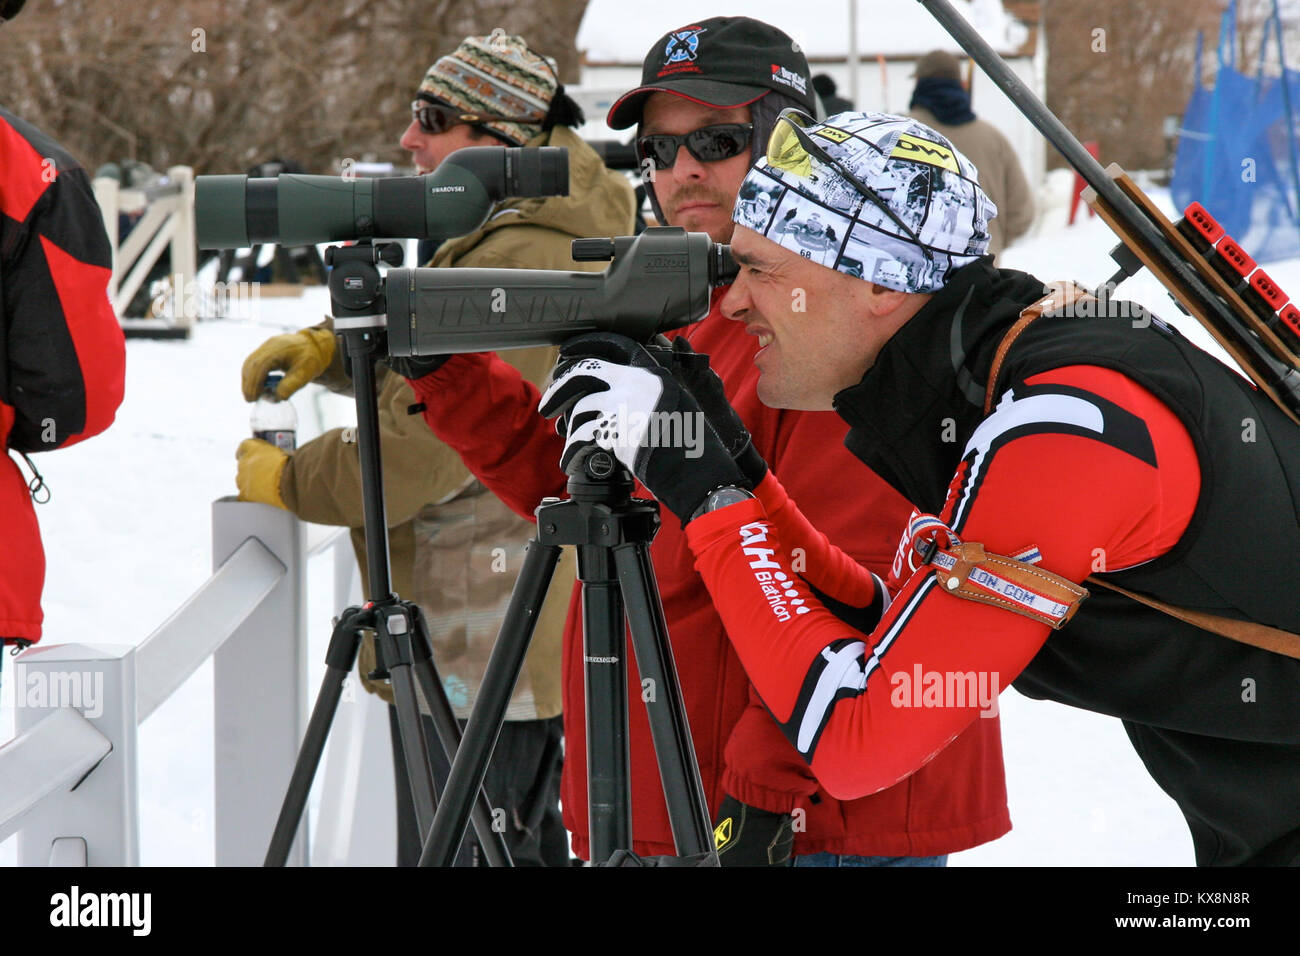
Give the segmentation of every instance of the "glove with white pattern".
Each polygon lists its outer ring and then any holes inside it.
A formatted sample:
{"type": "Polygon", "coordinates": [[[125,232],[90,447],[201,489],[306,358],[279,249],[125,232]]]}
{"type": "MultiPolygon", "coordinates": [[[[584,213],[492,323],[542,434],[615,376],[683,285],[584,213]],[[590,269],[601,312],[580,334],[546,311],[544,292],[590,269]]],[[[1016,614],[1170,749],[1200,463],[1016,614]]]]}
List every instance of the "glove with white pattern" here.
{"type": "Polygon", "coordinates": [[[635,340],[613,333],[592,333],[571,339],[562,347],[551,385],[542,397],[538,410],[546,417],[566,416],[560,427],[567,430],[567,441],[560,465],[567,474],[577,474],[588,456],[598,448],[610,451],[670,510],[685,523],[712,491],[724,486],[751,487],[690,393],[635,340]]]}

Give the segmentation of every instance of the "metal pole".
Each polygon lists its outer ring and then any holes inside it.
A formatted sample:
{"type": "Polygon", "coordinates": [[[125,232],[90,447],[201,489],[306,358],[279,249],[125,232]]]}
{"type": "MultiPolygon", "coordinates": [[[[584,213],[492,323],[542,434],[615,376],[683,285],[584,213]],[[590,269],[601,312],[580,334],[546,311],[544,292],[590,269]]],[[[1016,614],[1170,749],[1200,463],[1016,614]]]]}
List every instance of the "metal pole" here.
{"type": "Polygon", "coordinates": [[[611,551],[597,546],[578,546],[579,579],[583,582],[583,606],[590,858],[592,865],[605,864],[617,849],[632,849],[627,667],[626,663],[627,643],[623,600],[611,551]]]}
{"type": "Polygon", "coordinates": [[[613,549],[639,673],[643,681],[650,679],[650,694],[643,692],[677,855],[694,856],[710,852],[714,847],[707,799],[699,772],[685,705],[682,697],[673,654],[647,541],[620,545],[613,549]]]}
{"type": "Polygon", "coordinates": [[[850,92],[850,97],[855,109],[861,109],[859,78],[859,52],[857,44],[857,0],[848,0],[848,36],[849,40],[848,55],[848,64],[850,92]]]}
{"type": "MultiPolygon", "coordinates": [[[[366,594],[370,601],[383,601],[391,595],[388,529],[386,523],[383,486],[362,488],[363,513],[366,531],[367,572],[368,578],[366,594]]],[[[350,358],[359,423],[378,423],[374,362],[374,331],[348,331],[343,336],[350,358]]],[[[379,436],[377,425],[373,430],[361,424],[356,431],[362,475],[381,475],[379,436]]]]}

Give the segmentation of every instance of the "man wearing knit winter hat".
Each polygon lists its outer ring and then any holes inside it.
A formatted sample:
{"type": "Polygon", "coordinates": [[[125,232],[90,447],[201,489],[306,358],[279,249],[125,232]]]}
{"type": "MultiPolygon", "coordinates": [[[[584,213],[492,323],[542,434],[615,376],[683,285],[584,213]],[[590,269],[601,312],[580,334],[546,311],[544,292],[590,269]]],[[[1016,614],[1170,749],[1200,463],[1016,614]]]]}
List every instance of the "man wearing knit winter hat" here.
{"type": "MultiPolygon", "coordinates": [[[[906,785],[845,802],[827,792],[756,699],[694,566],[685,537],[675,520],[663,522],[651,550],[701,775],[717,826],[714,837],[723,865],[840,865],[942,865],[948,854],[995,838],[1009,830],[997,719],[980,721],[906,785]]],[[[659,221],[728,242],[733,233],[732,211],[739,198],[755,218],[770,210],[770,195],[740,187],[783,110],[814,108],[807,61],[794,38],[766,23],[745,17],[711,17],[674,27],[648,47],[639,86],[617,99],[606,120],[615,130],[636,126],[635,144],[659,221]]],[[[856,558],[885,575],[908,504],[839,445],[842,424],[833,414],[779,411],[763,406],[756,393],[755,340],[719,312],[721,289],[707,318],[675,334],[677,343],[706,352],[760,452],[793,487],[823,531],[837,540],[854,540],[856,558]],[[853,474],[858,494],[851,500],[818,493],[831,475],[853,474]]],[[[413,383],[431,427],[520,514],[531,512],[543,496],[564,494],[566,475],[556,466],[564,441],[535,413],[537,392],[495,356],[460,355],[413,383]]],[[[628,679],[633,849],[641,855],[672,854],[675,845],[659,783],[640,682],[628,679]]],[[[567,760],[562,803],[577,855],[588,857],[581,616],[574,612],[565,644],[571,682],[565,686],[567,760]]],[[[791,232],[818,250],[830,243],[826,215],[791,232]]]]}
{"type": "MultiPolygon", "coordinates": [[[[523,38],[498,31],[487,37],[470,37],[431,66],[417,89],[410,121],[400,140],[419,172],[431,172],[460,147],[557,146],[569,150],[570,196],[501,201],[480,230],[444,241],[428,264],[434,267],[522,268],[596,271],[604,265],[572,262],[569,243],[576,238],[631,233],[635,203],[626,179],[606,170],[600,158],[569,128],[582,123],[581,112],[559,85],[553,62],[529,48],[523,38]]],[[[380,372],[378,401],[394,591],[419,603],[429,625],[435,661],[456,715],[464,721],[472,706],[533,527],[485,489],[410,408],[418,401],[403,376],[436,367],[437,360],[408,359],[380,372]]],[[[553,581],[485,783],[493,806],[506,810],[506,840],[517,865],[565,865],[569,855],[558,808],[561,734],[560,646],[574,571],[572,554],[565,554],[553,581]]],[[[352,436],[335,428],[290,454],[255,438],[240,444],[237,482],[242,498],[282,507],[311,522],[349,527],[365,581],[359,465],[352,436]]],[[[338,391],[350,388],[329,323],[270,339],[246,359],[243,370],[244,397],[254,401],[269,370],[287,369],[278,391],[283,399],[310,380],[338,391]]],[[[421,850],[395,718],[390,705],[398,807],[398,863],[413,866],[421,850]]],[[[526,379],[540,383],[555,360],[553,347],[506,351],[504,359],[526,379]]],[[[392,703],[386,675],[376,675],[373,641],[362,645],[358,669],[365,687],[392,703]]],[[[428,714],[425,729],[439,781],[447,772],[428,714]]],[[[465,840],[458,866],[478,860],[472,833],[465,840]]]]}
{"type": "MultiPolygon", "coordinates": [[[[1300,864],[1300,701],[1283,693],[1261,710],[1241,706],[1241,685],[1294,687],[1300,679],[1300,607],[1291,566],[1276,575],[1255,556],[1284,550],[1300,533],[1293,499],[1300,484],[1300,451],[1282,410],[1239,375],[1132,302],[1099,303],[1078,287],[992,266],[987,223],[995,213],[971,164],[946,138],[909,117],[846,112],[821,123],[793,111],[783,116],[746,184],[775,194],[768,216],[743,213],[730,248],[741,268],[720,309],[760,339],[758,394],[770,406],[835,410],[849,426],[843,444],[918,509],[903,524],[888,591],[807,527],[796,501],[753,455],[733,455],[744,429],[703,375],[686,386],[629,338],[588,336],[568,342],[541,410],[580,424],[569,434],[564,461],[608,446],[683,523],[692,554],[756,690],[824,787],[844,800],[913,778],[946,753],[950,741],[995,712],[1002,688],[1118,717],[1151,776],[1185,813],[1199,865],[1300,864]],[[707,415],[715,436],[683,467],[667,451],[608,440],[627,431],[623,417],[707,415]],[[811,258],[795,237],[772,228],[789,211],[830,221],[841,239],[835,252],[811,258]],[[851,626],[828,610],[829,598],[864,612],[851,626]],[[1242,420],[1261,421],[1264,444],[1239,438],[1242,420]]],[[[847,504],[859,495],[857,475],[826,474],[819,495],[847,504]]]]}
{"type": "Polygon", "coordinates": [[[574,126],[582,124],[582,115],[560,86],[554,61],[532,51],[521,37],[511,36],[498,29],[487,37],[469,37],[451,54],[442,57],[430,67],[418,89],[413,122],[422,132],[437,134],[461,129],[464,135],[440,141],[439,146],[444,149],[463,140],[481,145],[485,135],[490,135],[510,146],[522,146],[556,124],[574,126]]]}

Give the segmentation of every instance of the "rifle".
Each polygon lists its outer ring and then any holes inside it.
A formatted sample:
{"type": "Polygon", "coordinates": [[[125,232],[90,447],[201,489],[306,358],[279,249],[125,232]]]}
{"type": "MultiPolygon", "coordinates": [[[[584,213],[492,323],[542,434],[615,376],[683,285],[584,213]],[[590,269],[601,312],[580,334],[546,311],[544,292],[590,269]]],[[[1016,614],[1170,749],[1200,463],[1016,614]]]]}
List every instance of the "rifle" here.
{"type": "Polygon", "coordinates": [[[1300,426],[1300,310],[1198,203],[1191,203],[1178,223],[1171,223],[1117,164],[1104,168],[946,0],[918,0],[1088,184],[1082,196],[1121,240],[1111,253],[1120,270],[1098,290],[1097,298],[1105,302],[1116,284],[1145,267],[1162,283],[1182,312],[1198,320],[1246,373],[1294,423],[1300,426]]]}

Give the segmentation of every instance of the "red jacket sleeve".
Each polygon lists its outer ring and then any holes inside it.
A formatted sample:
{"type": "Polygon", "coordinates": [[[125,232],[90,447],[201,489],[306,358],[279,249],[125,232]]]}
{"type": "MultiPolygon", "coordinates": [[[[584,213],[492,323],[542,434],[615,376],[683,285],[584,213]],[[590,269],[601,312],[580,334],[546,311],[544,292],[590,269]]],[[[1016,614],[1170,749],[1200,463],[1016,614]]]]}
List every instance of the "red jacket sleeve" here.
{"type": "MultiPolygon", "coordinates": [[[[913,573],[870,636],[851,629],[825,611],[792,568],[788,552],[760,502],[750,500],[702,517],[687,526],[688,540],[741,659],[764,702],[828,792],[844,800],[887,788],[918,769],[982,713],[996,714],[996,693],[1014,680],[1049,636],[1049,627],[1021,615],[939,591],[928,566],[913,573]],[[960,686],[962,694],[945,695],[944,689],[960,686]]],[[[1110,570],[1133,566],[1168,551],[1187,527],[1199,493],[1199,467],[1190,438],[1179,420],[1150,394],[1117,372],[1074,366],[1030,379],[1014,402],[1003,402],[971,437],[941,516],[964,540],[980,542],[991,552],[1010,555],[1037,545],[1042,567],[1079,583],[1089,574],[1101,552],[1110,570]]]]}
{"type": "Polygon", "coordinates": [[[423,416],[436,436],[460,455],[463,462],[487,488],[521,516],[534,520],[534,510],[545,496],[563,496],[567,482],[558,465],[565,445],[552,424],[536,412],[541,393],[513,367],[491,352],[455,355],[438,370],[410,383],[425,408],[423,416]]]}
{"type": "Polygon", "coordinates": [[[111,272],[110,248],[86,173],[59,145],[31,126],[0,110],[0,211],[3,239],[0,248],[4,322],[0,398],[13,407],[13,422],[7,446],[23,451],[43,451],[71,444],[103,431],[111,423],[124,394],[125,352],[122,332],[105,291],[111,272]]]}

